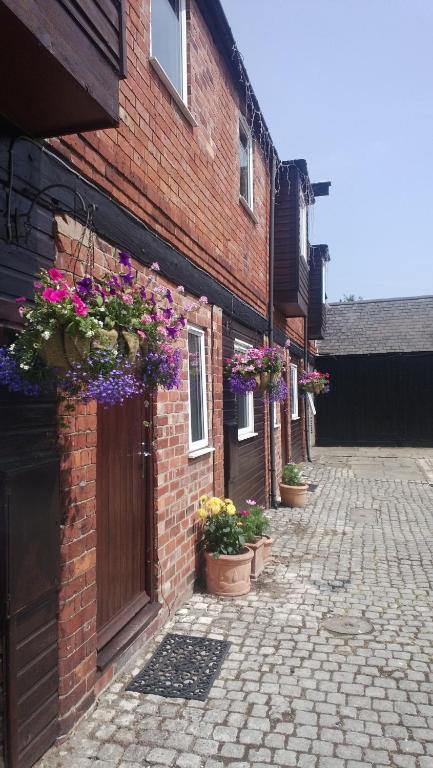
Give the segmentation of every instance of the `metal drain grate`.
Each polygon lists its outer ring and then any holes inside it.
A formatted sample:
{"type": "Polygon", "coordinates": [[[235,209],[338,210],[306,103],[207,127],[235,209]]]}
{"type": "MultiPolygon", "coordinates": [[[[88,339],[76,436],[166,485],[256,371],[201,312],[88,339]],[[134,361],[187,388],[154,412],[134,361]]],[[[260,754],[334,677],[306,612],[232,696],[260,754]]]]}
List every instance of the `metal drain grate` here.
{"type": "Polygon", "coordinates": [[[166,697],[206,700],[212,685],[219,673],[223,662],[230,646],[230,642],[198,637],[193,637],[171,633],[166,635],[159,647],[140,673],[128,684],[127,690],[136,692],[160,695],[166,697]]]}
{"type": "Polygon", "coordinates": [[[322,623],[322,627],[327,630],[337,634],[349,635],[370,634],[374,629],[373,625],[367,620],[359,617],[341,616],[335,616],[326,620],[322,623]]]}

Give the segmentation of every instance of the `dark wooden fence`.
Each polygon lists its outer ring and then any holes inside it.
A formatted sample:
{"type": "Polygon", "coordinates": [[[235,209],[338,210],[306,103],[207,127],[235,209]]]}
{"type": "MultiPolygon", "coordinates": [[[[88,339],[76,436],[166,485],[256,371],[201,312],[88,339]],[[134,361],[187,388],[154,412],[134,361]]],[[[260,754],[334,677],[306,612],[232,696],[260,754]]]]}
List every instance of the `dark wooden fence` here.
{"type": "Polygon", "coordinates": [[[317,369],[331,373],[331,393],[316,398],[317,418],[317,444],[321,446],[340,445],[433,446],[433,353],[415,353],[411,354],[358,355],[335,357],[320,357],[317,362],[317,369]]]}

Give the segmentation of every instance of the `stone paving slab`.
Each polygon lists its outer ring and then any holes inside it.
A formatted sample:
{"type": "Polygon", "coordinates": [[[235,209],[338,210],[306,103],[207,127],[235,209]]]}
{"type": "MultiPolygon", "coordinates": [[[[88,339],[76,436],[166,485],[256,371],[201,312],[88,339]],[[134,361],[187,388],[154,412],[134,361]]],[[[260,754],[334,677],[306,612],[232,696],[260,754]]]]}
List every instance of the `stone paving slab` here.
{"type": "Polygon", "coordinates": [[[318,463],[309,472],[310,480],[319,484],[304,510],[280,510],[270,513],[276,542],[274,559],[247,597],[228,600],[197,594],[174,615],[162,634],[116,679],[70,738],[39,762],[39,768],[151,768],[162,766],[185,768],[433,768],[433,626],[432,581],[433,488],[423,481],[358,479],[351,470],[318,463]],[[125,685],[147,660],[167,630],[231,640],[232,646],[206,703],[125,692],[125,685]],[[349,636],[325,630],[323,621],[339,615],[365,619],[373,625],[372,633],[349,636]],[[372,516],[361,514],[357,523],[352,510],[373,511],[372,516]]]}

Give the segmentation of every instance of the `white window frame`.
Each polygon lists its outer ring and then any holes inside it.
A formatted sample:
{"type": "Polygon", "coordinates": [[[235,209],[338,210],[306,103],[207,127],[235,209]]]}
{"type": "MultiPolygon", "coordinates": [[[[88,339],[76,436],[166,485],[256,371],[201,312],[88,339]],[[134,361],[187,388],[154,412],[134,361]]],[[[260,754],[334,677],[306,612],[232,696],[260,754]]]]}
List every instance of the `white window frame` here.
{"type": "Polygon", "coordinates": [[[253,144],[252,135],[246,120],[243,115],[239,115],[239,144],[240,142],[240,132],[241,126],[247,138],[248,144],[247,148],[248,154],[248,198],[245,198],[241,193],[239,188],[239,197],[248,207],[252,212],[254,209],[254,191],[253,174],[254,170],[253,165],[253,144]]]}
{"type": "MultiPolygon", "coordinates": [[[[258,435],[254,430],[254,401],[253,392],[249,392],[244,395],[240,395],[240,397],[245,397],[247,401],[247,405],[248,423],[246,427],[238,428],[238,440],[240,441],[258,435]]],[[[234,347],[234,352],[243,352],[252,348],[252,345],[241,340],[235,338],[234,347]]]]}
{"type": "Polygon", "coordinates": [[[299,219],[300,241],[300,253],[306,262],[308,261],[308,230],[307,203],[302,189],[300,189],[299,204],[299,219]]]}
{"type": "MultiPolygon", "coordinates": [[[[150,23],[150,61],[169,89],[175,93],[183,102],[187,106],[188,81],[187,76],[187,34],[186,11],[186,0],[179,0],[179,26],[180,44],[181,66],[181,93],[177,88],[168,75],[158,57],[154,55],[152,47],[152,23],[150,23]]],[[[152,20],[152,9],[150,6],[150,20],[152,20]]]]}
{"type": "Polygon", "coordinates": [[[290,404],[291,410],[291,420],[293,421],[299,419],[299,408],[298,377],[298,366],[292,362],[290,365],[291,387],[291,400],[290,404]]]}
{"type": "Polygon", "coordinates": [[[187,326],[188,337],[190,333],[197,336],[199,340],[200,369],[202,385],[202,403],[204,427],[204,437],[200,440],[192,442],[192,432],[191,417],[192,413],[191,402],[190,381],[189,358],[189,343],[188,347],[188,394],[189,416],[188,420],[189,426],[189,451],[191,452],[199,450],[208,446],[208,419],[207,396],[206,364],[205,355],[205,333],[204,329],[191,325],[187,326]]]}

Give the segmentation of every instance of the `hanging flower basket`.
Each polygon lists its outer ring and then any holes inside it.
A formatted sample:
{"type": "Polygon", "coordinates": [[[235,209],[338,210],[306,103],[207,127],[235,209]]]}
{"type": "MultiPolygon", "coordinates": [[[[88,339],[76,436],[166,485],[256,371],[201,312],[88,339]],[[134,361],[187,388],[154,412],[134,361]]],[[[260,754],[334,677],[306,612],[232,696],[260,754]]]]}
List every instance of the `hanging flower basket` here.
{"type": "Polygon", "coordinates": [[[324,390],[329,391],[329,381],[330,377],[329,373],[323,373],[314,370],[303,373],[299,380],[299,385],[302,392],[306,393],[317,394],[315,395],[321,394],[324,390]]]}
{"type": "Polygon", "coordinates": [[[272,400],[284,400],[287,396],[287,388],[281,376],[284,364],[283,356],[280,350],[274,347],[262,347],[258,348],[249,348],[241,352],[235,353],[232,358],[226,359],[225,373],[230,391],[234,394],[241,395],[258,390],[272,400]]]}
{"type": "MultiPolygon", "coordinates": [[[[0,383],[11,390],[36,395],[47,389],[56,390],[60,395],[77,397],[86,402],[94,398],[105,405],[119,403],[150,388],[160,387],[171,389],[180,385],[181,352],[174,346],[186,324],[185,315],[175,312],[173,295],[169,289],[157,284],[152,271],[145,286],[138,281],[128,253],[119,253],[120,269],[115,273],[107,273],[105,277],[85,276],[73,286],[59,269],[42,270],[35,284],[35,300],[33,305],[26,305],[24,298],[18,299],[22,304],[20,311],[24,321],[24,329],[11,346],[0,348],[0,383]]],[[[184,310],[193,311],[200,304],[190,304],[184,310]]],[[[150,269],[157,272],[160,266],[155,262],[150,269]]],[[[207,303],[207,299],[201,296],[200,303],[207,303]]]]}

